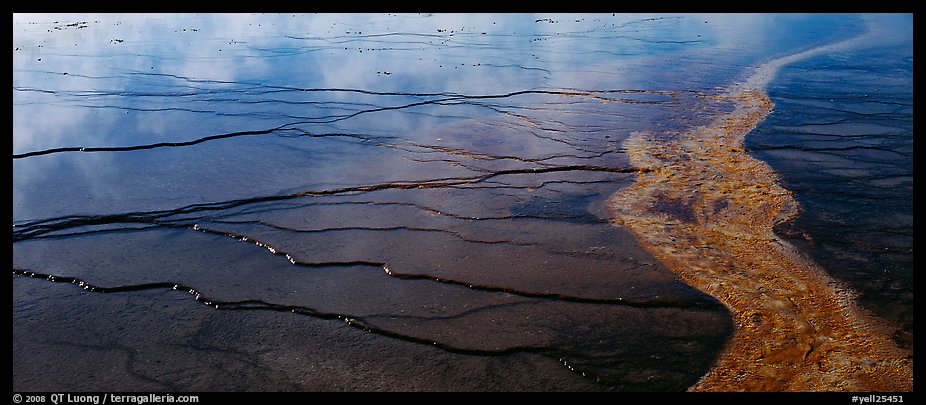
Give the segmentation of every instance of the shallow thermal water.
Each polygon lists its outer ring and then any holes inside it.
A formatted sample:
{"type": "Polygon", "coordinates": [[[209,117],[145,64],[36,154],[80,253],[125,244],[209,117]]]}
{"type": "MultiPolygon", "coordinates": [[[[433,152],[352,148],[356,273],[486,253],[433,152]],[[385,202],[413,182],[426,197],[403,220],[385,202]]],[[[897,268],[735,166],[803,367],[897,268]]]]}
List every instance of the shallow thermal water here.
{"type": "MultiPolygon", "coordinates": [[[[814,15],[424,15],[301,15],[26,15],[13,15],[13,390],[436,390],[681,391],[693,386],[711,369],[738,327],[737,307],[687,280],[612,202],[657,169],[640,164],[633,134],[676,134],[707,126],[737,106],[720,94],[765,61],[864,34],[881,21],[900,20],[897,47],[876,52],[861,46],[834,56],[822,55],[785,66],[767,90],[778,106],[746,141],[756,157],[769,161],[806,210],[789,229],[815,241],[804,248],[828,272],[866,294],[861,303],[897,325],[897,341],[912,338],[912,205],[868,187],[887,187],[912,200],[911,50],[904,47],[904,16],[814,15]],[[794,154],[819,152],[813,133],[899,153],[864,168],[825,167],[840,173],[802,178],[808,160],[794,154]],[[832,211],[853,234],[867,235],[865,249],[825,232],[832,211]],[[854,187],[837,200],[811,192],[836,178],[854,187]],[[891,217],[854,216],[860,207],[882,207],[891,217]],[[827,254],[863,259],[831,268],[827,254]],[[886,63],[894,69],[883,85],[872,78],[886,63]],[[855,95],[858,74],[877,89],[855,95]],[[843,96],[835,106],[824,103],[830,91],[843,96]],[[897,269],[884,273],[872,260],[897,269]],[[887,246],[891,256],[872,255],[887,246]],[[878,287],[865,283],[875,273],[878,287]]],[[[663,198],[649,207],[668,221],[695,218],[687,199],[663,198]]],[[[860,148],[836,148],[827,155],[860,153],[860,148]]]]}
{"type": "Polygon", "coordinates": [[[776,109],[747,139],[746,144],[759,159],[769,162],[782,176],[784,187],[794,191],[803,208],[803,214],[782,228],[781,233],[790,237],[837,278],[849,283],[858,291],[860,303],[896,324],[896,339],[903,345],[912,347],[913,319],[913,163],[912,36],[901,18],[896,29],[879,33],[877,45],[819,56],[787,66],[769,86],[769,93],[776,103],[776,109]]]}

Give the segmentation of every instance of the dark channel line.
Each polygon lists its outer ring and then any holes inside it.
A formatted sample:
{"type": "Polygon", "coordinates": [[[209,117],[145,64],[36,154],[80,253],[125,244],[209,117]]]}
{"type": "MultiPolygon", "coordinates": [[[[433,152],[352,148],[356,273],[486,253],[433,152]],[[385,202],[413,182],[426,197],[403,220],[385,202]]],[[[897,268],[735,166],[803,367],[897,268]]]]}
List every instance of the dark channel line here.
{"type": "MultiPolygon", "coordinates": [[[[818,152],[822,153],[837,152],[842,152],[856,150],[870,150],[891,153],[904,157],[912,157],[913,153],[909,152],[900,151],[884,147],[868,145],[854,145],[838,147],[814,147],[810,146],[789,144],[779,145],[763,144],[765,145],[752,145],[749,149],[756,150],[794,150],[808,152],[818,152]]],[[[900,145],[901,148],[905,147],[909,148],[909,145],[900,145]]],[[[846,157],[842,155],[834,155],[851,159],[851,157],[846,157]]]]}
{"type": "Polygon", "coordinates": [[[458,347],[444,343],[391,331],[374,326],[361,318],[347,314],[322,311],[307,306],[278,304],[256,299],[251,299],[236,301],[222,301],[207,297],[194,287],[172,282],[156,282],[106,287],[92,284],[82,279],[75,277],[54,275],[35,272],[26,269],[12,268],[13,276],[26,277],[56,282],[73,284],[89,292],[106,293],[132,292],[154,290],[174,290],[188,293],[197,301],[216,309],[229,310],[259,310],[291,313],[326,320],[339,320],[356,329],[382,336],[399,339],[404,341],[431,346],[455,354],[486,356],[500,356],[519,353],[551,353],[553,348],[539,346],[514,346],[502,349],[475,349],[458,347]]]}
{"type": "Polygon", "coordinates": [[[324,320],[342,321],[350,327],[379,336],[434,348],[449,353],[468,356],[496,357],[520,354],[538,354],[555,361],[577,375],[609,388],[614,388],[609,384],[602,382],[601,378],[568,364],[566,357],[584,357],[580,354],[552,346],[512,346],[496,349],[484,349],[460,347],[434,340],[401,333],[378,327],[359,317],[344,313],[321,311],[307,306],[279,304],[257,299],[249,299],[237,301],[222,301],[207,297],[194,287],[172,282],[157,282],[105,287],[93,284],[76,277],[51,275],[13,267],[12,272],[13,277],[25,277],[52,282],[73,284],[89,292],[102,293],[113,293],[162,290],[185,292],[193,296],[194,300],[217,310],[248,311],[264,311],[288,313],[324,320]]]}
{"type": "MultiPolygon", "coordinates": [[[[391,205],[412,207],[427,212],[463,221],[549,220],[554,221],[566,220],[582,223],[608,223],[607,219],[597,219],[568,216],[517,214],[479,217],[465,216],[443,211],[417,204],[406,202],[348,201],[338,202],[316,202],[301,204],[291,207],[266,209],[253,211],[245,211],[204,217],[158,220],[138,222],[148,224],[136,227],[131,226],[96,229],[66,233],[58,233],[59,230],[97,225],[92,223],[82,224],[75,224],[58,228],[45,227],[46,231],[30,233],[24,230],[19,230],[20,236],[14,242],[26,240],[43,239],[56,239],[107,233],[117,233],[147,231],[162,228],[189,228],[195,220],[203,220],[216,223],[243,223],[252,221],[229,221],[213,219],[231,216],[252,214],[256,212],[273,211],[279,209],[290,209],[316,205],[391,205]]],[[[371,230],[384,231],[393,229],[377,228],[351,227],[310,230],[291,229],[281,226],[274,226],[282,230],[297,232],[316,232],[346,230],[371,230]]],[[[476,243],[521,245],[518,243],[504,240],[494,241],[468,240],[476,243]]],[[[404,228],[410,231],[429,231],[429,228],[396,227],[395,231],[404,228]]],[[[449,232],[451,231],[434,228],[435,232],[449,232]]],[[[508,186],[504,188],[520,188],[522,187],[508,186]]]]}
{"type": "MultiPolygon", "coordinates": [[[[480,103],[472,100],[502,99],[531,94],[576,97],[588,97],[605,101],[615,102],[640,103],[641,101],[608,98],[600,95],[610,93],[625,94],[648,93],[666,95],[675,95],[681,92],[630,89],[616,90],[543,89],[523,90],[500,94],[472,95],[445,93],[390,93],[351,89],[302,89],[293,87],[261,85],[264,87],[280,91],[323,92],[353,92],[372,95],[380,95],[422,97],[442,97],[393,106],[380,106],[353,112],[349,114],[325,116],[287,123],[270,129],[234,132],[211,135],[187,141],[163,142],[126,146],[76,146],[60,147],[13,154],[13,160],[18,159],[67,152],[120,152],[153,149],[167,147],[181,147],[194,145],[208,141],[245,136],[264,135],[280,132],[298,131],[303,135],[316,137],[327,136],[348,136],[361,137],[354,134],[313,134],[293,126],[305,124],[332,123],[349,119],[367,113],[408,109],[413,107],[427,105],[453,105],[453,103],[474,105],[495,109],[491,104],[480,103]]],[[[18,91],[37,91],[57,94],[57,91],[13,87],[18,91]]],[[[500,111],[509,115],[514,113],[500,111]]]]}
{"type": "MultiPolygon", "coordinates": [[[[465,221],[502,220],[520,220],[522,219],[537,220],[560,219],[564,217],[523,214],[518,214],[491,216],[468,216],[440,210],[420,204],[404,201],[359,201],[350,200],[346,201],[336,201],[293,203],[274,207],[259,207],[218,215],[210,218],[225,218],[230,216],[247,215],[282,210],[297,209],[312,206],[358,205],[368,206],[396,206],[413,208],[424,212],[458,220],[465,221]]],[[[594,222],[607,223],[607,220],[596,221],[584,220],[581,222],[594,222]]]]}
{"type": "Polygon", "coordinates": [[[394,271],[386,261],[362,260],[322,262],[307,262],[296,259],[293,255],[275,247],[268,243],[246,235],[203,227],[195,224],[192,229],[200,232],[227,237],[250,243],[265,249],[275,255],[282,256],[295,266],[314,268],[340,266],[365,266],[381,268],[388,276],[403,280],[417,280],[430,281],[485,292],[509,294],[527,298],[532,298],[588,304],[618,305],[637,308],[676,308],[691,309],[696,308],[713,310],[721,307],[718,302],[705,298],[689,303],[682,304],[664,300],[655,299],[638,301],[621,298],[594,298],[547,292],[534,292],[493,285],[484,285],[427,274],[419,273],[402,273],[394,271]]]}
{"type": "Polygon", "coordinates": [[[165,147],[176,147],[189,146],[213,140],[230,138],[243,136],[264,135],[273,133],[279,131],[291,131],[295,129],[287,129],[283,127],[271,128],[273,129],[250,131],[244,131],[213,135],[208,136],[189,141],[169,142],[163,142],[148,144],[128,146],[92,147],[61,147],[22,153],[18,154],[13,154],[13,159],[19,159],[50,154],[68,152],[105,152],[128,151],[151,149],[165,147]]]}
{"type": "Polygon", "coordinates": [[[530,243],[523,243],[507,240],[488,240],[468,238],[464,235],[458,232],[446,229],[408,226],[396,226],[382,227],[360,226],[329,227],[309,229],[292,228],[261,220],[210,220],[210,222],[221,224],[252,224],[265,226],[269,228],[288,232],[299,233],[311,233],[315,234],[357,231],[384,232],[405,231],[414,232],[437,233],[443,233],[465,242],[480,244],[502,244],[514,246],[535,246],[530,243]]]}
{"type": "Polygon", "coordinates": [[[288,132],[297,132],[295,136],[322,137],[349,137],[371,142],[373,138],[351,133],[311,133],[299,128],[288,128],[290,124],[286,124],[274,128],[263,130],[243,131],[212,135],[188,141],[166,142],[127,146],[89,147],[61,147],[22,153],[13,155],[13,160],[18,159],[67,152],[115,152],[145,150],[167,147],[181,147],[194,145],[209,141],[246,136],[265,135],[279,133],[283,136],[288,132]]]}
{"type": "Polygon", "coordinates": [[[202,211],[218,211],[256,203],[288,200],[303,197],[312,197],[352,195],[390,189],[420,189],[449,187],[470,184],[477,184],[499,176],[527,174],[537,174],[574,171],[587,171],[621,173],[637,173],[649,169],[588,165],[566,165],[535,168],[510,169],[495,171],[478,176],[462,177],[453,177],[405,182],[391,182],[317,190],[308,190],[289,194],[264,196],[216,202],[193,204],[174,209],[101,215],[75,215],[42,219],[13,224],[13,243],[48,233],[79,226],[121,223],[137,223],[170,226],[160,219],[202,211]]]}

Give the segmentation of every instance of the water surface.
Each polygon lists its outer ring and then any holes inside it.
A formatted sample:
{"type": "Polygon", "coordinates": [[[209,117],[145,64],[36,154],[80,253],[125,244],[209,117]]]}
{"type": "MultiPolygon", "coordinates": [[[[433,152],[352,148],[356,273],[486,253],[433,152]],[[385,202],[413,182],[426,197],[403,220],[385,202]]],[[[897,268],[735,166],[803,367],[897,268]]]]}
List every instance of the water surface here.
{"type": "Polygon", "coordinates": [[[857,35],[866,29],[858,15],[459,15],[301,15],[54,15],[26,14],[13,18],[13,200],[14,388],[48,390],[162,389],[186,390],[685,390],[707,372],[735,326],[729,310],[718,300],[688,285],[645,248],[631,230],[615,224],[605,201],[647,170],[632,164],[624,141],[638,131],[674,133],[708,123],[734,106],[715,95],[766,60],[857,35]]]}

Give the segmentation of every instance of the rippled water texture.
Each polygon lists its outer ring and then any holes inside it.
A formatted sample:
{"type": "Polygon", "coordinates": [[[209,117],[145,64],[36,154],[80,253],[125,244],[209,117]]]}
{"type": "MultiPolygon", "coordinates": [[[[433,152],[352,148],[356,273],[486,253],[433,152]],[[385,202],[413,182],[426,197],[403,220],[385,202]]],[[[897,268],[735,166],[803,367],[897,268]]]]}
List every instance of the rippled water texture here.
{"type": "MultiPolygon", "coordinates": [[[[711,153],[679,155],[667,145],[660,165],[647,160],[646,138],[671,143],[703,132],[742,110],[744,101],[729,90],[767,61],[864,35],[874,23],[897,16],[823,15],[568,15],[488,14],[52,15],[13,15],[13,390],[435,390],[680,391],[700,386],[726,364],[744,329],[739,305],[687,276],[685,256],[668,254],[653,238],[672,235],[637,225],[704,222],[702,201],[712,201],[713,213],[746,222],[744,200],[693,198],[701,185],[668,180],[658,188],[646,186],[668,170],[686,173],[711,153]],[[639,190],[657,190],[656,199],[639,198],[639,190]]],[[[805,215],[779,223],[779,231],[810,236],[792,242],[819,262],[819,270],[848,283],[839,293],[865,292],[861,303],[897,329],[893,343],[912,339],[912,206],[872,191],[870,185],[912,193],[910,76],[912,52],[858,46],[837,55],[823,54],[788,65],[768,89],[778,106],[746,145],[777,169],[750,187],[792,187],[805,215]],[[811,163],[796,153],[822,153],[820,140],[837,142],[826,157],[889,148],[893,154],[862,168],[826,167],[814,178],[788,175],[811,163]],[[837,199],[811,192],[836,179],[852,186],[837,199]],[[825,235],[831,211],[856,239],[825,235]],[[855,94],[857,74],[869,78],[876,103],[855,94]],[[874,79],[886,59],[894,70],[883,86],[874,79]],[[855,215],[873,203],[893,217],[855,215]],[[853,264],[833,268],[827,252],[853,264]],[[890,257],[872,256],[882,245],[892,249],[890,257]],[[882,275],[871,262],[897,269],[882,275]]],[[[727,252],[722,237],[702,243],[706,256],[727,252]]],[[[718,389],[751,389],[732,380],[718,389]]],[[[736,294],[755,284],[744,283],[726,291],[736,294]]],[[[857,389],[833,384],[818,390],[857,389]]]]}
{"type": "Polygon", "coordinates": [[[896,338],[902,345],[911,346],[913,342],[913,253],[913,205],[912,50],[909,33],[900,30],[880,33],[878,46],[823,55],[787,66],[769,86],[769,93],[776,103],[776,110],[749,137],[746,144],[759,159],[769,162],[783,177],[785,187],[794,191],[804,213],[792,224],[785,224],[781,232],[805,249],[834,276],[849,283],[858,291],[860,302],[879,315],[897,324],[896,338]]]}

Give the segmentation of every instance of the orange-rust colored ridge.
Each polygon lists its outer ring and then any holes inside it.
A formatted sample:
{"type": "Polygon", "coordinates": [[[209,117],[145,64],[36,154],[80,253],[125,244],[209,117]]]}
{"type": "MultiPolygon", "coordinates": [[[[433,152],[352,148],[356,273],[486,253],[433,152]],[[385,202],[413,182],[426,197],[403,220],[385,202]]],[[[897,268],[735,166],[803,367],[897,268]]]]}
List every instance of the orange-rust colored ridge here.
{"type": "Polygon", "coordinates": [[[850,290],[829,277],[822,269],[773,232],[774,225],[798,215],[799,207],[791,192],[779,186],[778,176],[768,165],[748,155],[743,148],[744,136],[769,115],[774,105],[764,90],[747,84],[734,87],[718,96],[719,101],[732,101],[737,108],[709,124],[678,135],[634,133],[624,144],[633,166],[651,170],[640,173],[634,184],[613,194],[608,202],[616,223],[633,231],[642,244],[685,282],[717,298],[731,310],[736,329],[713,366],[690,390],[695,391],[912,391],[913,353],[900,349],[889,337],[884,322],[857,306],[850,290]]]}

